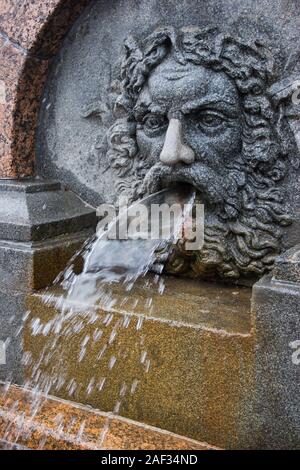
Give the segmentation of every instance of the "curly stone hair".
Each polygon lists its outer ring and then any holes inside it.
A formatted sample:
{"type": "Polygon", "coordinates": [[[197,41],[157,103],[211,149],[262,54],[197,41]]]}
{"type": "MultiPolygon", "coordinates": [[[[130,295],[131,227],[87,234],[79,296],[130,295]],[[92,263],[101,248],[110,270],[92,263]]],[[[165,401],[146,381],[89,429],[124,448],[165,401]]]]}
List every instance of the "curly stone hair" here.
{"type": "Polygon", "coordinates": [[[125,54],[121,69],[122,89],[115,106],[120,115],[107,134],[108,149],[107,156],[111,166],[119,176],[117,190],[130,192],[133,200],[141,195],[141,184],[148,169],[147,162],[140,157],[136,139],[136,124],[133,111],[139,95],[151,72],[170,54],[180,63],[191,62],[226,74],[235,84],[241,100],[243,130],[241,154],[227,168],[230,178],[225,205],[217,209],[218,222],[205,228],[205,243],[202,252],[186,253],[183,248],[177,247],[172,255],[168,265],[169,272],[208,277],[218,275],[223,278],[237,279],[242,275],[250,276],[263,274],[272,268],[275,258],[281,252],[283,227],[289,224],[289,201],[285,187],[290,168],[298,166],[298,151],[281,103],[276,108],[268,95],[268,89],[274,80],[274,66],[271,54],[258,42],[248,44],[211,28],[203,29],[189,27],[178,31],[173,28],[158,29],[140,43],[130,37],[125,44],[125,54]]]}

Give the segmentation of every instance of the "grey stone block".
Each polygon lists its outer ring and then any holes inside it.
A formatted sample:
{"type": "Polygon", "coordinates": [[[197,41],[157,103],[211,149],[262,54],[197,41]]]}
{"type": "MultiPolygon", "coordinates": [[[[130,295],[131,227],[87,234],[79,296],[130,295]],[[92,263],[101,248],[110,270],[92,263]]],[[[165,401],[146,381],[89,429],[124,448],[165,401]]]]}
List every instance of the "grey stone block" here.
{"type": "Polygon", "coordinates": [[[253,432],[255,437],[255,445],[261,448],[300,449],[300,402],[299,398],[300,382],[300,363],[297,359],[297,348],[300,356],[300,298],[299,261],[300,247],[298,246],[279,258],[273,277],[268,276],[259,281],[254,287],[252,304],[256,342],[255,363],[254,413],[252,417],[253,432]]]}
{"type": "Polygon", "coordinates": [[[9,290],[16,292],[27,292],[31,290],[37,290],[51,285],[54,280],[65,267],[70,259],[81,247],[87,239],[91,237],[93,233],[93,228],[76,233],[68,234],[38,242],[20,242],[0,240],[0,290],[6,291],[9,290]]]}
{"type": "Polygon", "coordinates": [[[22,182],[6,181],[0,181],[0,239],[5,240],[14,240],[19,242],[36,241],[48,239],[67,233],[74,233],[92,227],[96,226],[96,218],[95,211],[88,205],[82,202],[73,192],[64,190],[59,183],[43,182],[40,180],[28,180],[22,182]]]}
{"type": "Polygon", "coordinates": [[[17,293],[9,291],[6,293],[0,290],[0,340],[6,345],[5,350],[6,360],[6,364],[0,364],[0,380],[7,381],[11,381],[15,383],[21,383],[23,380],[23,371],[22,362],[23,348],[22,331],[24,315],[26,314],[26,296],[21,293],[17,293]]]}
{"type": "Polygon", "coordinates": [[[65,268],[69,260],[89,237],[93,234],[97,220],[95,212],[91,207],[84,203],[73,193],[62,188],[59,182],[44,181],[40,179],[16,181],[9,180],[0,181],[0,340],[6,344],[6,364],[0,366],[0,379],[21,383],[23,379],[22,354],[23,343],[22,324],[22,319],[26,311],[26,300],[29,292],[51,285],[56,276],[65,268]]]}
{"type": "Polygon", "coordinates": [[[300,284],[300,251],[299,244],[288,251],[279,256],[276,263],[275,267],[273,271],[273,281],[289,282],[293,283],[300,284]]]}

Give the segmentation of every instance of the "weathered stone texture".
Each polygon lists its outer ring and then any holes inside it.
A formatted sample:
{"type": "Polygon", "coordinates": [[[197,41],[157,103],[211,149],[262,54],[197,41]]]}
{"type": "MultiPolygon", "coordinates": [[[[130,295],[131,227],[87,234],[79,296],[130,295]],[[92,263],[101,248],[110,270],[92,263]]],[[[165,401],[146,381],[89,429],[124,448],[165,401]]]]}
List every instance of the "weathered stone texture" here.
{"type": "Polygon", "coordinates": [[[19,1],[11,0],[1,0],[0,5],[0,178],[11,178],[29,176],[34,175],[35,145],[35,134],[41,97],[49,65],[59,46],[66,32],[86,5],[88,0],[73,1],[52,0],[46,1],[36,0],[32,1],[26,0],[19,1]]]}
{"type": "MultiPolygon", "coordinates": [[[[164,295],[160,296],[155,289],[144,289],[142,280],[132,291],[126,303],[121,289],[115,288],[118,302],[113,311],[107,312],[98,307],[94,322],[89,321],[88,307],[84,312],[76,312],[76,319],[65,322],[61,330],[67,333],[61,335],[56,344],[55,353],[47,365],[42,361],[40,369],[44,378],[51,375],[53,386],[51,394],[86,404],[108,412],[114,411],[120,400],[119,415],[139,421],[224,448],[238,448],[248,443],[247,413],[248,399],[252,389],[252,370],[254,346],[250,328],[250,289],[224,286],[221,292],[217,285],[171,278],[167,279],[164,295]],[[59,390],[55,388],[53,377],[61,377],[62,371],[66,382],[59,390]],[[75,336],[67,337],[71,324],[75,329],[77,324],[85,325],[75,336]],[[83,359],[79,361],[83,340],[90,337],[83,359]],[[145,303],[150,296],[153,301],[151,315],[147,314],[145,303]],[[104,332],[98,341],[93,340],[94,333],[99,330],[104,332]],[[105,320],[111,313],[113,318],[106,325],[105,320]],[[110,362],[114,356],[117,360],[111,369],[110,362]],[[120,390],[126,384],[125,394],[120,396],[120,390]],[[103,387],[98,388],[103,378],[107,378],[103,387]],[[69,385],[73,378],[75,385],[73,390],[69,385]],[[56,366],[60,360],[64,370],[56,366]],[[139,301],[137,306],[133,308],[135,300],[139,301]],[[145,360],[141,359],[145,351],[145,360]]],[[[37,332],[32,342],[31,329],[31,318],[38,318],[42,325],[55,318],[59,312],[54,305],[61,295],[61,291],[51,289],[45,294],[52,295],[51,305],[46,305],[43,291],[29,296],[27,306],[31,313],[26,322],[24,332],[24,350],[31,355],[31,363],[24,374],[34,387],[35,378],[32,368],[40,356],[40,352],[51,345],[55,336],[51,333],[46,337],[37,332]]]]}
{"type": "Polygon", "coordinates": [[[100,449],[121,450],[217,450],[214,447],[159,429],[97,411],[92,409],[60,400],[38,396],[29,392],[25,392],[14,386],[10,387],[7,391],[4,385],[0,387],[0,450],[1,448],[1,437],[5,437],[5,441],[9,444],[18,440],[18,445],[24,445],[28,448],[38,450],[42,446],[44,450],[96,450],[100,449]],[[30,413],[30,405],[40,403],[33,419],[30,413]],[[24,418],[21,428],[17,424],[21,414],[24,418]],[[83,423],[85,423],[83,432],[79,433],[83,423]],[[16,410],[15,405],[17,400],[18,405],[16,410]]]}
{"type": "Polygon", "coordinates": [[[22,383],[22,369],[21,365],[22,349],[22,334],[15,335],[22,324],[22,318],[26,311],[25,300],[28,291],[43,288],[51,284],[60,272],[64,270],[69,260],[81,247],[84,242],[94,233],[94,229],[97,222],[95,211],[85,204],[73,193],[62,188],[60,183],[26,179],[22,181],[0,181],[0,304],[1,308],[0,317],[0,341],[7,343],[6,354],[6,364],[0,365],[0,378],[4,380],[12,380],[16,383],[22,383]]]}

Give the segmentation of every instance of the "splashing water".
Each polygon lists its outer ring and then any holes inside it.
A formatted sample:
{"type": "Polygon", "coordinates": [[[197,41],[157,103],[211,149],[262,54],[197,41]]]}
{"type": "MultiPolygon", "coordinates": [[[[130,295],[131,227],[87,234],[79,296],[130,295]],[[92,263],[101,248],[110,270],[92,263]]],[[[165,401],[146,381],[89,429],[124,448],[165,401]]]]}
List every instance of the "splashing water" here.
{"type": "MultiPolygon", "coordinates": [[[[165,223],[169,239],[153,238],[149,237],[150,225],[144,224],[144,232],[132,233],[130,239],[111,239],[110,234],[131,221],[128,213],[135,205],[120,213],[118,217],[110,223],[106,232],[97,235],[86,243],[82,250],[73,257],[69,265],[53,284],[64,293],[60,295],[52,294],[52,289],[48,289],[44,295],[45,305],[54,306],[58,313],[47,321],[31,317],[28,311],[24,316],[24,323],[30,321],[31,337],[43,336],[48,339],[34,361],[29,352],[24,351],[23,364],[30,367],[30,376],[23,387],[34,391],[35,395],[30,411],[31,422],[41,408],[48,394],[58,393],[65,389],[70,397],[76,397],[84,387],[86,396],[104,393],[108,387],[109,375],[117,373],[116,368],[130,357],[131,351],[118,344],[119,333],[132,329],[140,340],[140,354],[136,361],[136,374],[128,382],[122,381],[119,393],[111,410],[112,415],[121,413],[123,401],[136,393],[140,386],[143,374],[148,374],[152,363],[145,344],[145,337],[143,333],[143,316],[139,315],[132,326],[133,319],[128,310],[128,301],[134,310],[140,301],[133,296],[131,292],[136,281],[141,278],[145,280],[145,288],[149,287],[149,279],[145,278],[150,269],[154,271],[152,284],[162,296],[164,291],[164,283],[161,275],[169,251],[181,233],[185,217],[190,213],[194,202],[195,194],[191,188],[163,190],[138,202],[149,212],[154,205],[166,204],[170,206],[179,203],[183,210],[165,223]],[[95,364],[90,364],[91,374],[86,386],[82,384],[76,372],[69,373],[66,369],[66,363],[71,362],[68,356],[69,346],[80,335],[79,349],[76,357],[71,358],[78,368],[83,367],[86,357],[93,358],[95,364]],[[122,304],[124,308],[123,318],[117,318],[113,309],[117,301],[114,291],[115,284],[122,286],[122,304]],[[156,262],[158,252],[162,246],[167,254],[160,262],[156,262]],[[76,272],[76,261],[81,258],[83,267],[80,273],[76,272]]],[[[152,297],[144,302],[143,313],[152,312],[152,297]]],[[[99,436],[99,448],[101,448],[108,430],[108,422],[99,436]]],[[[18,420],[19,433],[13,439],[13,444],[17,443],[18,438],[22,433],[23,415],[18,420]]],[[[81,423],[77,437],[78,441],[84,438],[85,426],[81,423]]],[[[19,403],[14,403],[8,407],[8,413],[15,415],[19,403]]],[[[4,439],[10,442],[10,429],[8,425],[4,439]]]]}
{"type": "MultiPolygon", "coordinates": [[[[196,193],[191,189],[183,188],[179,191],[174,189],[163,190],[145,198],[124,211],[109,225],[108,230],[97,237],[83,255],[84,265],[82,273],[76,275],[68,268],[64,274],[63,285],[67,290],[67,295],[64,300],[64,307],[70,307],[77,304],[92,305],[100,302],[102,307],[108,308],[113,305],[114,301],[107,286],[116,283],[122,283],[126,291],[130,291],[137,279],[145,275],[155,264],[157,251],[162,247],[170,246],[179,238],[186,215],[190,212],[196,193]],[[153,218],[151,214],[151,208],[163,205],[170,207],[176,204],[182,208],[178,213],[162,222],[163,226],[156,233],[169,233],[169,239],[151,238],[153,228],[153,218]],[[143,219],[140,214],[139,231],[128,234],[128,239],[109,239],[112,234],[128,232],[128,226],[134,222],[133,217],[128,214],[141,206],[145,207],[148,220],[143,219]],[[142,230],[140,226],[146,226],[146,232],[142,230]]],[[[163,264],[154,266],[160,274],[163,269],[163,264]]]]}

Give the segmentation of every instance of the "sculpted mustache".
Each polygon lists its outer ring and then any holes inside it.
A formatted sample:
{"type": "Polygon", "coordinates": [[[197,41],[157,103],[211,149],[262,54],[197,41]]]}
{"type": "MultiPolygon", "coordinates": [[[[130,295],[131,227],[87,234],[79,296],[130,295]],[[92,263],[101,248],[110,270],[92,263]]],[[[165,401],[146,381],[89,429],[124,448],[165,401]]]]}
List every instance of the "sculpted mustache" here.
{"type": "Polygon", "coordinates": [[[150,194],[160,190],[167,185],[174,182],[179,182],[191,184],[211,202],[215,204],[222,203],[226,197],[226,189],[224,186],[224,179],[208,166],[201,163],[195,163],[191,165],[184,165],[184,164],[173,166],[164,165],[159,162],[149,170],[144,179],[142,189],[144,193],[148,193],[150,194]]]}

